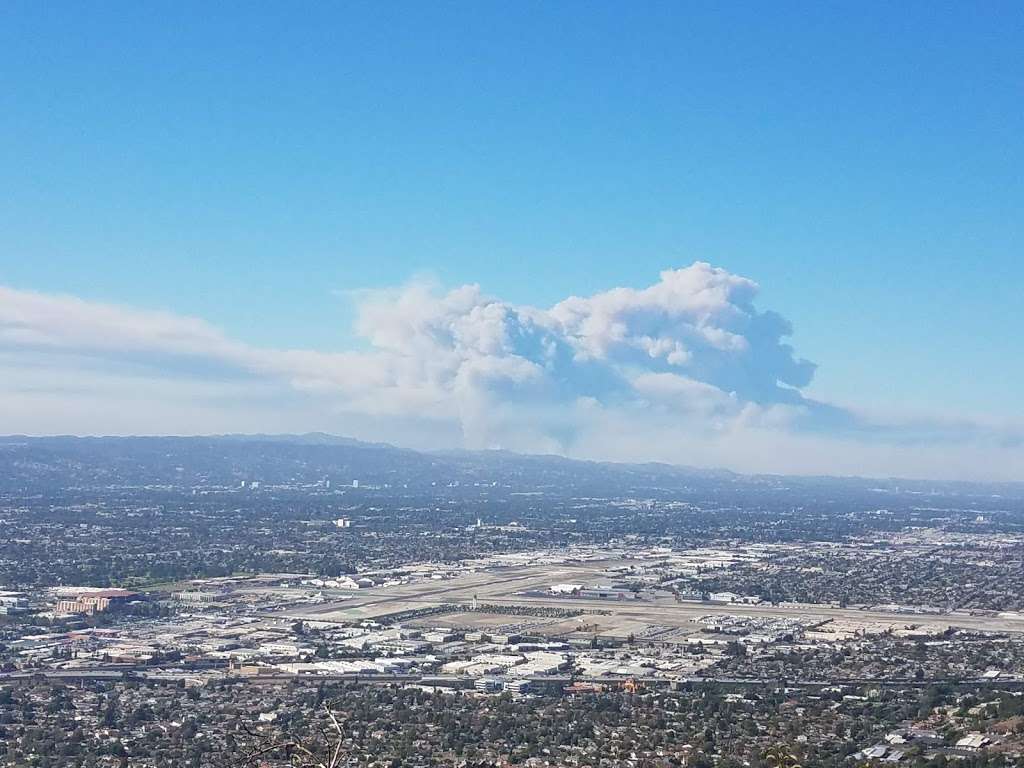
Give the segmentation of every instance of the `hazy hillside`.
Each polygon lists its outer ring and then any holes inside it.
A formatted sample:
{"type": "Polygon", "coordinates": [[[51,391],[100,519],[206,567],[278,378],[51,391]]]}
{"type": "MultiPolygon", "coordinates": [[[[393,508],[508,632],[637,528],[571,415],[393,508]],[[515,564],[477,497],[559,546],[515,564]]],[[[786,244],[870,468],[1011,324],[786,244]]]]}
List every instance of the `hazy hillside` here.
{"type": "Polygon", "coordinates": [[[573,460],[559,456],[524,455],[503,451],[451,451],[427,453],[316,433],[305,435],[232,435],[208,437],[0,437],[0,483],[3,487],[158,484],[181,485],[237,485],[243,480],[258,480],[266,484],[315,483],[328,479],[336,486],[358,480],[364,486],[403,486],[423,488],[453,485],[495,484],[522,490],[552,489],[581,494],[711,491],[747,492],[788,491],[871,494],[888,493],[1024,498],[1024,483],[989,484],[847,478],[740,475],[723,469],[705,469],[658,464],[622,464],[573,460]]]}

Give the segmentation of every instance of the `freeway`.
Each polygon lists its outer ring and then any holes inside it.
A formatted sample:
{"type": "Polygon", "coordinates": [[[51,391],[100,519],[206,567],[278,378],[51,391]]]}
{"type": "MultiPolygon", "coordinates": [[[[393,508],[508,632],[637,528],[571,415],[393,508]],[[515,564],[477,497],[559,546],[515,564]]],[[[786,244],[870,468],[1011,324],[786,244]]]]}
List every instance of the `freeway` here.
{"type": "MultiPolygon", "coordinates": [[[[985,688],[1003,690],[1024,690],[1024,677],[998,679],[980,678],[907,679],[897,678],[837,678],[828,680],[772,678],[754,678],[691,676],[648,676],[629,678],[637,683],[648,687],[717,685],[732,687],[822,688],[831,686],[903,688],[922,688],[939,685],[967,688],[985,688]]],[[[436,674],[391,675],[387,674],[294,674],[275,672],[255,675],[225,675],[223,679],[239,684],[354,682],[374,685],[417,684],[456,688],[471,688],[478,677],[436,674]]],[[[118,681],[129,680],[160,685],[174,682],[168,675],[149,676],[144,673],[157,670],[140,665],[129,668],[85,668],[77,670],[47,670],[0,673],[0,683],[27,682],[41,677],[49,680],[78,681],[118,681]]],[[[579,683],[609,686],[621,685],[627,677],[593,677],[552,675],[518,678],[549,688],[579,683]]],[[[188,675],[192,669],[165,669],[160,672],[188,675]]]]}

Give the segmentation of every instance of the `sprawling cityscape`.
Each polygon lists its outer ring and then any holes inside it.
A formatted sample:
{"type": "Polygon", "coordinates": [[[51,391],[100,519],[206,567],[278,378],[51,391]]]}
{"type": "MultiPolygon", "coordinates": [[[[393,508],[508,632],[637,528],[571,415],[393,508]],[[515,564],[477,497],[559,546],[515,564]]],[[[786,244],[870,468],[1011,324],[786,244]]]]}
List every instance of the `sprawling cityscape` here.
{"type": "Polygon", "coordinates": [[[1024,486],[738,475],[657,465],[598,464],[493,452],[421,453],[315,435],[297,437],[151,438],[4,438],[0,453],[0,766],[293,766],[300,751],[336,750],[334,766],[761,766],[784,757],[807,765],[1010,766],[1024,757],[1024,486]]]}
{"type": "Polygon", "coordinates": [[[345,0],[278,2],[5,0],[0,10],[0,768],[1024,768],[1024,2],[659,0],[345,0]]]}

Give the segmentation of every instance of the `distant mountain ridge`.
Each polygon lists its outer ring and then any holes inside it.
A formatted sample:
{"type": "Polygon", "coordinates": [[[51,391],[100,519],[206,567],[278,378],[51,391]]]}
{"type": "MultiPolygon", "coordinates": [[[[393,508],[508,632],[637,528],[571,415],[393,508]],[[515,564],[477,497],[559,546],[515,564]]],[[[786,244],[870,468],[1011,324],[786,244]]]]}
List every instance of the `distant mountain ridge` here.
{"type": "Polygon", "coordinates": [[[55,482],[82,483],[91,477],[163,483],[196,482],[237,482],[255,479],[273,483],[313,482],[327,477],[337,484],[358,480],[365,484],[411,483],[415,485],[497,482],[519,486],[556,487],[579,490],[684,490],[696,484],[737,488],[809,488],[821,486],[928,493],[938,490],[959,494],[1024,496],[1024,483],[995,483],[813,476],[744,475],[725,469],[708,469],[651,462],[634,464],[583,460],[556,455],[529,455],[500,450],[443,450],[426,452],[316,432],[304,434],[232,434],[209,436],[0,436],[0,472],[9,478],[24,475],[30,468],[55,482]]]}

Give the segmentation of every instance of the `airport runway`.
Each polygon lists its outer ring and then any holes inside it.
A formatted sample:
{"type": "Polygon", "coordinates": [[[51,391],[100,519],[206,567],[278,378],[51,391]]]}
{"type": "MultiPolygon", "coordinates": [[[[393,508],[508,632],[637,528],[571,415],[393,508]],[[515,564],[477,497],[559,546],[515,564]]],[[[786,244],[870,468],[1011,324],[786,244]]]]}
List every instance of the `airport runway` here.
{"type": "Polygon", "coordinates": [[[758,618],[776,618],[838,620],[856,623],[943,629],[952,628],[993,632],[1024,633],[1024,619],[956,614],[913,614],[823,606],[784,606],[689,602],[678,602],[668,596],[652,600],[583,598],[518,594],[523,592],[543,590],[558,582],[592,584],[605,568],[619,561],[549,566],[525,566],[473,572],[445,581],[426,580],[407,584],[361,590],[345,600],[284,611],[282,615],[292,618],[335,620],[355,620],[379,617],[405,610],[450,604],[469,604],[475,598],[481,603],[505,606],[540,606],[608,612],[623,619],[662,626],[690,626],[703,615],[722,614],[758,618]]]}

